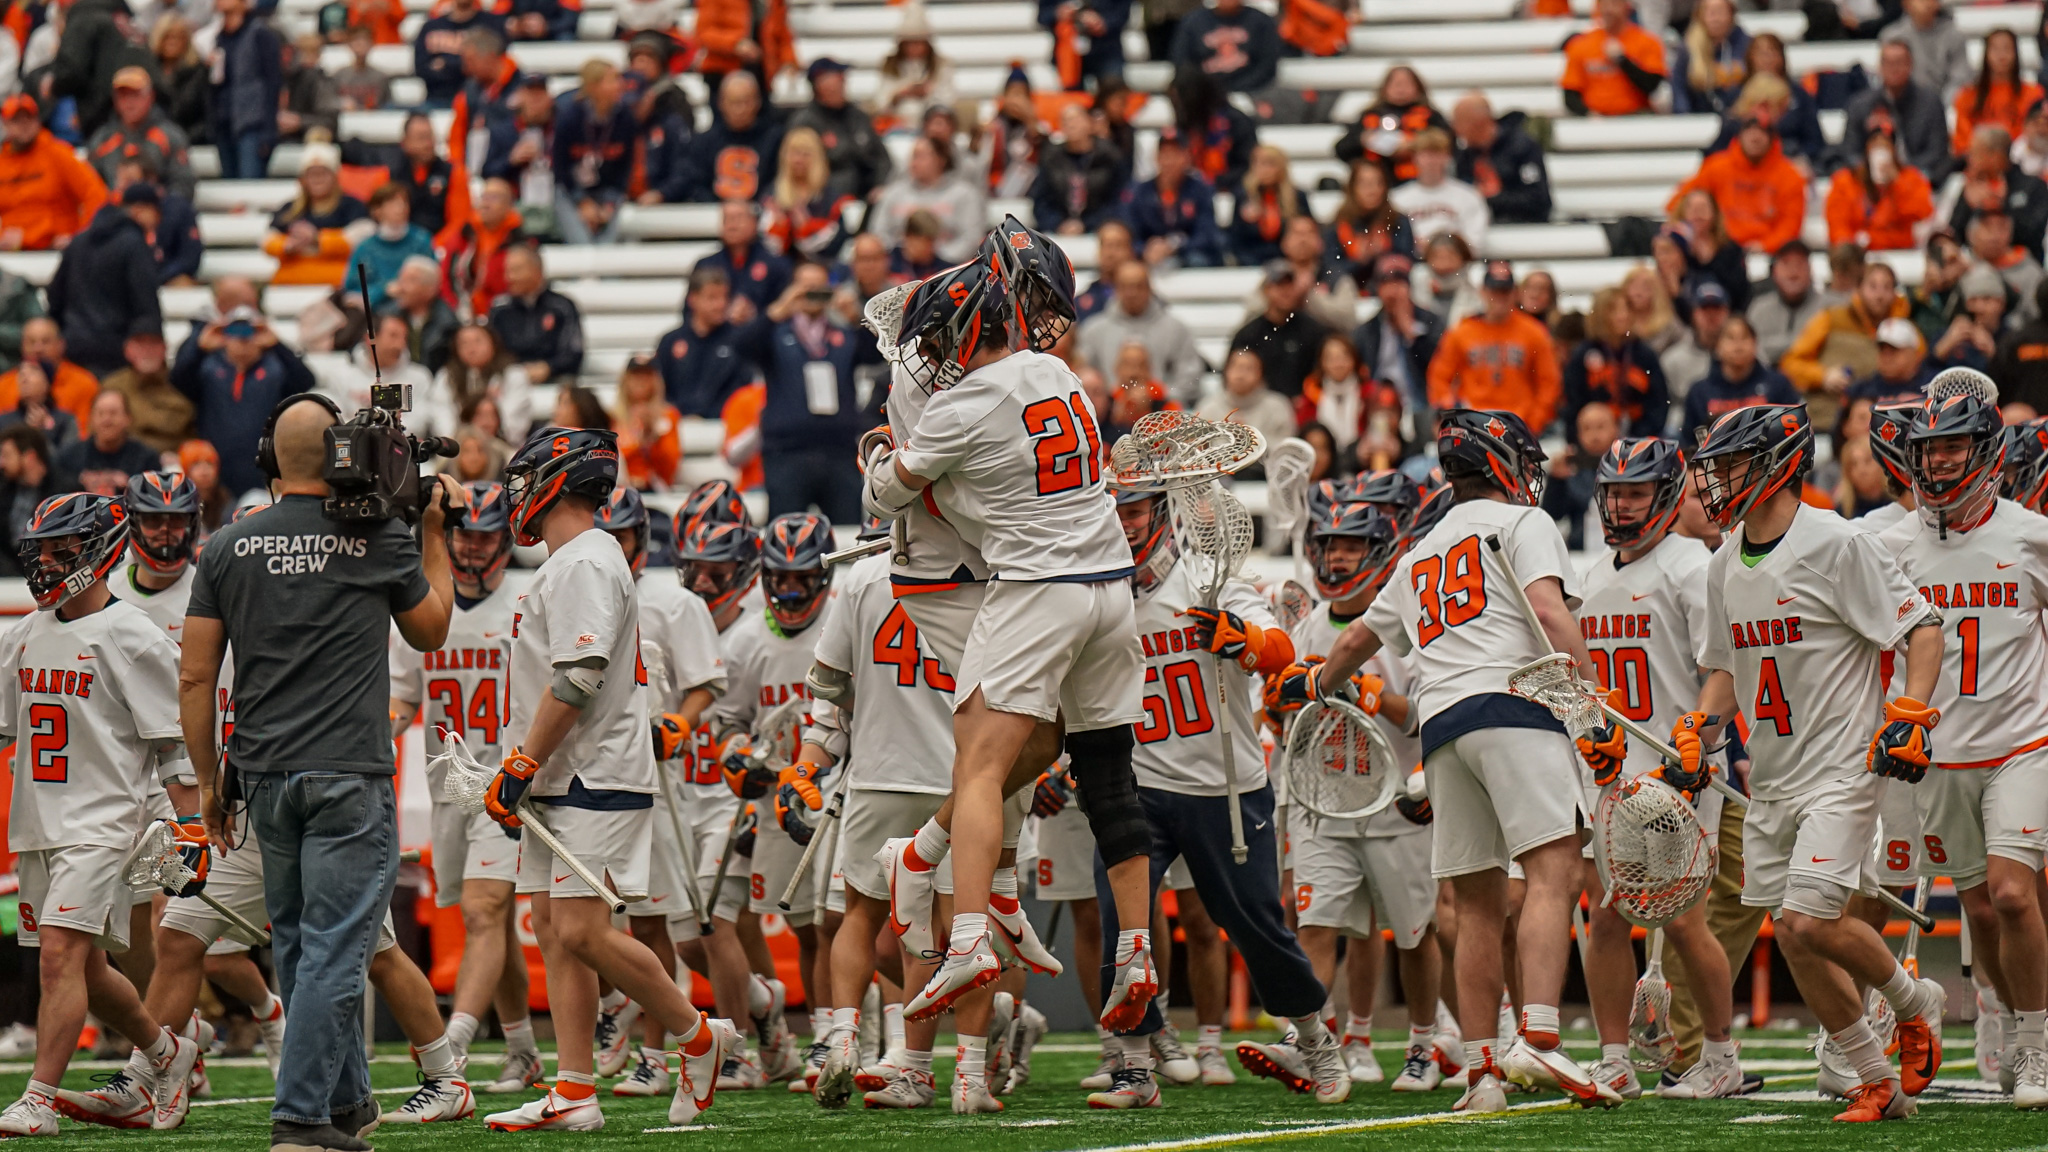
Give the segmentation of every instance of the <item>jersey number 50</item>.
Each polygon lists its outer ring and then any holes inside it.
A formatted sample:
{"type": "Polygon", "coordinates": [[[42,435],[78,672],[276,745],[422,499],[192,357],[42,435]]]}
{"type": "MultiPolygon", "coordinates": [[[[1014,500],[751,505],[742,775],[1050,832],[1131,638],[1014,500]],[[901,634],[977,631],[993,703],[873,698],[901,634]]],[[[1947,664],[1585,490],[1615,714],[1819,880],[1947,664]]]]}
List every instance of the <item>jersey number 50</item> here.
{"type": "Polygon", "coordinates": [[[1084,398],[1076,392],[1066,399],[1050,398],[1031,403],[1022,414],[1027,434],[1033,438],[1037,469],[1037,495],[1052,495],[1098,482],[1101,468],[1099,435],[1084,398]]]}

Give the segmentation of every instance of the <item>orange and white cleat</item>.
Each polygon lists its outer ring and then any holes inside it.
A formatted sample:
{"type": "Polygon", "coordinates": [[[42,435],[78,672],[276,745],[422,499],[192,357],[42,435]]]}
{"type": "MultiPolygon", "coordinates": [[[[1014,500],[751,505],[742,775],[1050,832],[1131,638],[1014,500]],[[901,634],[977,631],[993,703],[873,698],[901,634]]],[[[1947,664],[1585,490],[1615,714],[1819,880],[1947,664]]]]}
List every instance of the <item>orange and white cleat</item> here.
{"type": "Polygon", "coordinates": [[[1913,1115],[1917,1107],[1911,1096],[1905,1094],[1900,1079],[1888,1078],[1882,1081],[1862,1084],[1848,1091],[1849,1107],[1832,1118],[1835,1122],[1862,1123],[1899,1119],[1913,1115]]]}

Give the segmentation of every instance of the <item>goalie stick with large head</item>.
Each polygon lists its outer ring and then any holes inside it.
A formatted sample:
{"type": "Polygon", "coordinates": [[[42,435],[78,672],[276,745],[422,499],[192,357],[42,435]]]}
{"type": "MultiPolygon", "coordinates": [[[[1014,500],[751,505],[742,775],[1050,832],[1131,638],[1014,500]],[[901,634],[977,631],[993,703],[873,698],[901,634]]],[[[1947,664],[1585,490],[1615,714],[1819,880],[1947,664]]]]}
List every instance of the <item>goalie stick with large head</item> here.
{"type": "Polygon", "coordinates": [[[1406,776],[1391,745],[1376,721],[1345,699],[1333,698],[1309,703],[1294,716],[1285,747],[1283,766],[1290,800],[1318,818],[1335,821],[1364,819],[1382,811],[1393,801],[1396,787],[1406,776]]]}
{"type": "MultiPolygon", "coordinates": [[[[459,810],[471,814],[484,811],[487,793],[498,771],[480,762],[468,747],[462,734],[451,730],[446,736],[443,751],[429,761],[429,769],[444,772],[444,794],[459,810]]],[[[614,915],[623,913],[627,902],[618,896],[594,870],[566,849],[534,811],[530,794],[521,797],[517,808],[522,832],[531,833],[602,899],[606,901],[614,915]]]]}
{"type": "Polygon", "coordinates": [[[1594,817],[1595,864],[1605,891],[1604,904],[1615,908],[1628,921],[1644,928],[1659,929],[1703,900],[1716,872],[1717,852],[1690,803],[1674,789],[1646,773],[1604,790],[1594,817]]]}
{"type": "Polygon", "coordinates": [[[1299,550],[1298,535],[1307,522],[1307,500],[1311,472],[1315,462],[1315,449],[1305,441],[1295,437],[1288,437],[1271,446],[1265,456],[1267,506],[1266,525],[1268,537],[1267,550],[1274,555],[1282,555],[1290,545],[1299,550]]]}

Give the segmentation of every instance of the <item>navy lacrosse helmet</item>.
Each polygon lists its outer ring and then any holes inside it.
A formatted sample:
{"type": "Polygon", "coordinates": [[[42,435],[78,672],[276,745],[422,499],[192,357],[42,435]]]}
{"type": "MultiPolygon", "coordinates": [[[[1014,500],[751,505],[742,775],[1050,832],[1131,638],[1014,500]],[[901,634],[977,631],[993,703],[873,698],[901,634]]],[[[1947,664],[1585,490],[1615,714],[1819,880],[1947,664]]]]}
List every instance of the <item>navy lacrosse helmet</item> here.
{"type": "Polygon", "coordinates": [[[1548,457],[1519,414],[1503,410],[1458,409],[1444,412],[1439,419],[1438,452],[1440,466],[1446,478],[1477,477],[1494,484],[1515,503],[1532,506],[1540,504],[1547,476],[1543,467],[1548,457]]]}
{"type": "Polygon", "coordinates": [[[1617,439],[1603,454],[1596,473],[1596,503],[1606,543],[1615,549],[1632,548],[1654,542],[1675,521],[1684,491],[1687,473],[1682,455],[1675,441],[1654,437],[1617,439]],[[1654,484],[1651,501],[1639,519],[1623,520],[1613,488],[1619,484],[1654,484]]]}
{"type": "Polygon", "coordinates": [[[1343,601],[1384,580],[1392,571],[1401,553],[1402,534],[1398,523],[1369,502],[1352,499],[1335,504],[1309,526],[1309,537],[1317,542],[1313,561],[1314,583],[1325,602],[1343,601]],[[1352,568],[1340,571],[1329,542],[1339,538],[1363,540],[1366,549],[1352,568]]]}
{"type": "Polygon", "coordinates": [[[1424,486],[1421,502],[1415,512],[1403,526],[1403,551],[1426,535],[1442,520],[1454,503],[1450,485],[1432,472],[1435,483],[1424,486]]]}
{"type": "Polygon", "coordinates": [[[751,521],[745,503],[735,486],[726,479],[705,481],[692,490],[674,516],[674,536],[680,543],[701,523],[712,522],[748,525],[751,521]]]}
{"type": "Polygon", "coordinates": [[[1873,457],[1891,481],[1902,491],[1912,488],[1912,479],[1907,460],[1907,439],[1916,418],[1925,408],[1925,403],[1907,402],[1875,406],[1871,412],[1868,441],[1873,457]]]}
{"type": "Polygon", "coordinates": [[[1350,491],[1351,498],[1371,504],[1397,524],[1405,522],[1421,504],[1423,487],[1404,473],[1396,469],[1383,469],[1360,475],[1354,479],[1350,491]]]}
{"type": "Polygon", "coordinates": [[[1723,530],[1728,530],[1758,503],[1790,485],[1797,485],[1812,467],[1813,431],[1805,403],[1751,406],[1726,413],[1703,432],[1698,447],[1689,462],[1704,512],[1723,530]]]}
{"type": "Polygon", "coordinates": [[[134,474],[130,479],[121,502],[131,524],[130,541],[133,552],[140,563],[154,572],[169,575],[181,571],[194,556],[200,533],[201,500],[195,485],[180,471],[155,471],[134,474]],[[161,545],[151,543],[139,517],[170,517],[169,522],[154,525],[171,529],[171,537],[161,545]]]}
{"type": "Polygon", "coordinates": [[[831,580],[831,571],[823,558],[835,548],[830,521],[816,513],[789,513],[772,520],[761,534],[761,567],[765,569],[769,610],[778,625],[796,631],[808,626],[822,609],[831,580]]]}
{"type": "Polygon", "coordinates": [[[891,534],[893,521],[887,521],[868,513],[863,518],[855,540],[863,542],[886,538],[891,534]]]}
{"type": "Polygon", "coordinates": [[[649,515],[638,491],[630,487],[622,487],[614,490],[604,505],[597,510],[594,519],[595,525],[618,538],[621,533],[632,531],[635,538],[626,553],[633,572],[638,575],[647,561],[649,515]]]}
{"type": "Polygon", "coordinates": [[[2003,482],[2004,495],[2037,513],[2048,514],[2048,417],[2040,417],[2006,429],[2005,475],[2003,482]]]}
{"type": "Polygon", "coordinates": [[[54,610],[107,575],[117,565],[129,537],[129,519],[121,501],[111,496],[74,492],[51,496],[38,505],[18,540],[18,559],[39,610],[54,610]],[[52,545],[48,557],[44,556],[45,543],[52,545]]]}
{"type": "Polygon", "coordinates": [[[548,425],[534,431],[505,467],[505,490],[512,506],[512,524],[517,542],[525,547],[540,543],[539,525],[548,511],[566,494],[580,497],[602,507],[616,486],[620,468],[616,433],[608,429],[571,429],[548,425]]]}
{"type": "Polygon", "coordinates": [[[2004,424],[1998,409],[1978,396],[1963,394],[1932,401],[1916,416],[1906,438],[1905,453],[1918,508],[1924,520],[1945,532],[1951,525],[1966,527],[1988,512],[1990,502],[1995,499],[2003,460],[2004,424]],[[1934,458],[1941,447],[1952,446],[1957,439],[1966,442],[1962,459],[1934,458]]]}
{"type": "Polygon", "coordinates": [[[464,486],[468,495],[468,505],[445,522],[451,566],[462,582],[481,586],[504,570],[512,555],[511,505],[503,486],[494,482],[471,482],[464,486]],[[496,537],[496,542],[484,563],[466,562],[456,545],[458,531],[496,537]]]}
{"type": "Polygon", "coordinates": [[[678,547],[677,576],[685,588],[700,596],[715,615],[729,606],[755,585],[761,568],[762,549],[760,533],[748,524],[711,521],[704,521],[688,532],[678,547]]]}
{"type": "Polygon", "coordinates": [[[1069,258],[1053,239],[1022,224],[1010,214],[985,237],[977,257],[988,262],[1004,286],[1011,310],[1011,334],[1022,338],[1025,346],[1037,352],[1049,352],[1076,322],[1075,275],[1069,258]]]}
{"type": "Polygon", "coordinates": [[[1006,347],[1006,315],[1009,305],[1001,278],[984,261],[978,260],[939,272],[918,284],[905,304],[899,347],[917,354],[903,361],[915,381],[928,391],[950,387],[965,374],[967,363],[985,346],[1006,347]]]}

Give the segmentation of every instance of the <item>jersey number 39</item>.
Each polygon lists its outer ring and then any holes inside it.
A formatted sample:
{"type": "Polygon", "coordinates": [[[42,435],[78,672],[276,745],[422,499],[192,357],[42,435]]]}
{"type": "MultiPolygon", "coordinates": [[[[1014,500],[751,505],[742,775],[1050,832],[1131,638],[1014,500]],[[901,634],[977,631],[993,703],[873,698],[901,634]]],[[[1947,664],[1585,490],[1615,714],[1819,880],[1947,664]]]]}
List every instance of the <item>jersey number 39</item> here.
{"type": "Polygon", "coordinates": [[[1442,557],[1431,556],[1419,558],[1412,567],[1411,578],[1420,609],[1416,639],[1418,647],[1426,647],[1449,628],[1461,625],[1479,616],[1486,609],[1487,597],[1477,535],[1453,545],[1442,557]]]}

